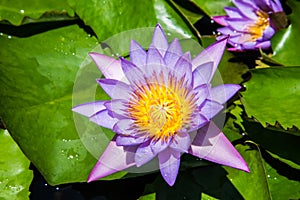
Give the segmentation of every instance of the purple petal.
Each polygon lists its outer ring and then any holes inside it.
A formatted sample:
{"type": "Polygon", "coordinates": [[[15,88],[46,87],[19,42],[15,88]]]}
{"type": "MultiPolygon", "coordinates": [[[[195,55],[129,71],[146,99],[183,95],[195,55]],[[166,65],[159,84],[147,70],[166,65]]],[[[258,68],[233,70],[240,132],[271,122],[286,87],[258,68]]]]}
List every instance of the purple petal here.
{"type": "Polygon", "coordinates": [[[254,4],[249,4],[239,0],[234,0],[232,1],[241,12],[244,16],[245,17],[255,20],[257,18],[256,11],[255,7],[251,6],[254,4]]]}
{"type": "Polygon", "coordinates": [[[263,41],[268,40],[270,40],[275,33],[275,30],[271,27],[270,26],[268,27],[264,30],[262,39],[263,41]]]}
{"type": "Polygon", "coordinates": [[[266,42],[257,43],[255,47],[257,48],[266,49],[270,48],[271,46],[271,42],[269,41],[264,41],[266,42]]]}
{"type": "Polygon", "coordinates": [[[282,12],[283,10],[281,5],[280,0],[270,0],[272,1],[268,1],[270,2],[270,6],[273,12],[282,12]]]}
{"type": "Polygon", "coordinates": [[[226,20],[228,17],[229,16],[213,16],[212,19],[217,23],[223,26],[228,26],[228,24],[226,20]]]}
{"type": "Polygon", "coordinates": [[[130,86],[125,83],[124,82],[112,79],[97,79],[98,84],[99,84],[106,93],[113,99],[126,99],[126,100],[130,98],[131,91],[130,86]]]}
{"type": "Polygon", "coordinates": [[[130,61],[136,65],[137,66],[145,66],[146,64],[146,57],[147,53],[146,52],[136,41],[132,40],[131,39],[130,50],[130,61]]]}
{"type": "Polygon", "coordinates": [[[223,104],[227,102],[234,94],[236,94],[241,87],[241,86],[234,84],[223,84],[225,85],[220,85],[215,87],[211,89],[210,93],[210,97],[208,99],[215,101],[221,104],[223,104]]]}
{"type": "Polygon", "coordinates": [[[193,72],[195,68],[205,63],[210,62],[214,62],[214,65],[212,70],[212,74],[210,78],[207,80],[211,80],[212,76],[213,76],[222,57],[228,38],[228,37],[225,38],[214,43],[208,47],[204,50],[192,60],[193,68],[193,72]]]}
{"type": "Polygon", "coordinates": [[[134,124],[134,120],[130,119],[121,119],[123,120],[119,120],[114,126],[112,130],[117,133],[120,134],[127,136],[132,135],[132,137],[134,132],[135,134],[135,131],[132,126],[134,124]]]}
{"type": "Polygon", "coordinates": [[[220,104],[214,101],[208,100],[206,100],[203,105],[203,107],[201,107],[201,114],[205,116],[207,119],[211,119],[223,109],[223,105],[220,104]]]}
{"type": "Polygon", "coordinates": [[[123,80],[124,82],[128,82],[122,70],[120,61],[102,54],[95,53],[93,52],[94,53],[89,53],[89,54],[94,61],[98,67],[99,69],[106,78],[119,80],[123,80]]]}
{"type": "Polygon", "coordinates": [[[91,102],[83,104],[78,105],[72,108],[72,112],[73,111],[82,115],[89,117],[102,110],[104,110],[107,108],[104,105],[104,103],[107,101],[97,101],[95,102],[91,102]]]}
{"type": "Polygon", "coordinates": [[[143,165],[153,159],[153,158],[158,154],[153,152],[150,145],[150,141],[149,141],[140,145],[137,149],[135,155],[135,162],[137,167],[139,167],[143,165]]]}
{"type": "MultiPolygon", "coordinates": [[[[264,0],[243,0],[246,1],[248,3],[253,3],[251,4],[256,5],[257,9],[263,10],[263,11],[267,12],[272,11],[269,9],[271,9],[267,2],[264,0]]],[[[269,0],[268,1],[269,3],[269,0]]]]}
{"type": "Polygon", "coordinates": [[[190,124],[190,129],[188,129],[189,133],[193,132],[193,131],[197,130],[202,127],[207,123],[209,122],[209,119],[205,117],[205,116],[200,113],[196,113],[193,117],[193,120],[191,126],[190,124]]]}
{"type": "Polygon", "coordinates": [[[197,105],[200,106],[203,102],[209,95],[209,91],[210,92],[207,84],[202,84],[204,85],[201,85],[193,89],[193,91],[194,91],[196,95],[195,97],[197,100],[197,105]]]}
{"type": "Polygon", "coordinates": [[[152,140],[150,144],[151,149],[154,154],[158,154],[159,153],[168,147],[170,143],[170,140],[164,141],[165,140],[160,140],[156,141],[152,140]]]}
{"type": "Polygon", "coordinates": [[[135,147],[126,148],[125,152],[124,147],[118,146],[117,145],[115,141],[114,140],[110,142],[102,155],[93,169],[88,178],[88,182],[94,181],[114,173],[130,167],[135,165],[134,159],[134,155],[135,147]]]}
{"type": "Polygon", "coordinates": [[[116,142],[118,146],[133,146],[138,145],[147,141],[148,139],[144,137],[135,137],[119,135],[116,139],[116,142]]]}
{"type": "Polygon", "coordinates": [[[153,76],[155,74],[160,76],[162,71],[165,71],[161,74],[165,77],[159,81],[164,81],[168,80],[167,77],[169,73],[168,72],[169,68],[166,67],[165,62],[162,56],[157,49],[153,47],[154,48],[150,48],[147,53],[147,67],[143,68],[145,76],[151,79],[153,76]]]}
{"type": "Polygon", "coordinates": [[[184,54],[178,59],[178,60],[175,65],[174,70],[174,74],[176,78],[177,76],[177,80],[179,80],[183,77],[185,77],[185,81],[187,85],[190,85],[192,81],[192,66],[190,57],[190,53],[188,52],[184,54]]]}
{"type": "Polygon", "coordinates": [[[244,50],[252,50],[256,49],[257,42],[244,42],[246,43],[242,43],[241,46],[244,50]]]}
{"type": "MultiPolygon", "coordinates": [[[[242,33],[244,34],[240,34],[239,36],[230,37],[230,40],[229,38],[231,45],[232,43],[235,44],[240,44],[244,45],[244,43],[250,43],[248,42],[252,40],[252,35],[248,33],[242,33]]],[[[254,41],[253,43],[255,43],[254,41]]]]}
{"type": "Polygon", "coordinates": [[[159,164],[161,174],[165,181],[171,186],[173,186],[176,180],[180,164],[180,152],[172,150],[169,147],[162,152],[158,154],[159,164]]]}
{"type": "Polygon", "coordinates": [[[163,30],[159,24],[157,24],[154,31],[153,35],[152,42],[149,48],[150,50],[153,47],[157,48],[163,58],[165,54],[165,53],[168,48],[168,43],[167,39],[163,30]]]}
{"type": "Polygon", "coordinates": [[[128,117],[126,109],[128,109],[127,108],[125,104],[127,103],[123,100],[119,99],[114,99],[110,101],[107,101],[105,104],[105,105],[107,109],[110,116],[114,118],[123,119],[129,118],[128,117]]]}
{"type": "Polygon", "coordinates": [[[113,128],[115,124],[118,120],[117,118],[113,118],[108,114],[108,110],[103,110],[93,115],[89,118],[90,120],[91,121],[101,126],[106,128],[111,129],[113,128]]]}
{"type": "Polygon", "coordinates": [[[235,18],[231,18],[227,20],[227,22],[231,28],[237,31],[244,32],[246,31],[248,26],[254,24],[255,22],[254,20],[242,19],[235,18]]]}
{"type": "Polygon", "coordinates": [[[170,45],[169,44],[168,50],[167,50],[165,55],[164,58],[166,64],[169,68],[173,69],[175,65],[178,60],[182,55],[182,50],[179,42],[177,38],[176,37],[170,45]]]}
{"type": "Polygon", "coordinates": [[[176,134],[174,138],[171,142],[169,146],[171,148],[174,150],[181,152],[183,152],[187,153],[189,148],[191,144],[191,140],[189,134],[184,132],[180,132],[176,134]]]}
{"type": "Polygon", "coordinates": [[[146,60],[148,69],[149,68],[153,68],[158,69],[162,67],[163,66],[165,66],[165,62],[162,56],[159,52],[159,50],[155,48],[152,48],[148,50],[147,54],[147,58],[146,60]]]}
{"type": "Polygon", "coordinates": [[[206,84],[210,82],[210,79],[212,75],[212,72],[214,63],[212,62],[206,62],[208,63],[204,63],[199,66],[194,70],[192,76],[193,74],[193,82],[194,88],[195,88],[201,85],[206,84]]]}
{"type": "Polygon", "coordinates": [[[232,38],[232,36],[236,36],[241,35],[241,33],[237,31],[234,31],[232,28],[228,26],[229,27],[222,27],[217,29],[217,31],[224,35],[230,35],[232,38]]]}
{"type": "Polygon", "coordinates": [[[243,170],[249,173],[249,168],[244,160],[230,142],[225,136],[213,122],[199,130],[197,135],[192,144],[189,153],[195,156],[214,162],[224,165],[243,170]]]}
{"type": "Polygon", "coordinates": [[[134,84],[139,83],[142,79],[143,81],[143,73],[139,68],[129,61],[125,60],[124,58],[120,58],[121,62],[122,69],[129,82],[132,84],[134,84]]]}
{"type": "Polygon", "coordinates": [[[227,14],[230,18],[244,18],[241,14],[241,13],[238,8],[234,7],[224,7],[224,9],[227,14]]]}

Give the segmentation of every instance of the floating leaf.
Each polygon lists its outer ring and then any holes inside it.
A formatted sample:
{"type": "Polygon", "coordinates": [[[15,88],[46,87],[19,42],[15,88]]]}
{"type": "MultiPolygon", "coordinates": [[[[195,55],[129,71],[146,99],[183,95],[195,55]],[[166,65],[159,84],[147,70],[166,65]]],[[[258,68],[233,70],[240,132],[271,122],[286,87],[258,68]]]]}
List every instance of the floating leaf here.
{"type": "Polygon", "coordinates": [[[229,167],[225,167],[228,173],[228,177],[234,185],[242,195],[244,199],[271,199],[270,193],[267,180],[267,177],[264,166],[264,162],[258,149],[252,149],[247,145],[237,145],[236,148],[245,160],[250,168],[250,173],[246,173],[229,167]],[[248,188],[251,187],[251,189],[248,188]]]}
{"type": "Polygon", "coordinates": [[[229,0],[191,0],[194,2],[209,16],[211,17],[213,16],[226,15],[225,10],[224,12],[224,7],[227,6],[231,6],[233,5],[231,1],[229,0]]]}
{"type": "Polygon", "coordinates": [[[290,131],[286,131],[282,129],[270,128],[265,128],[259,123],[252,120],[245,120],[243,124],[247,133],[251,140],[260,145],[266,150],[283,158],[291,161],[299,165],[300,165],[300,158],[298,153],[300,150],[299,142],[300,144],[300,132],[294,132],[293,135],[290,131]]]}
{"type": "Polygon", "coordinates": [[[242,93],[242,102],[245,107],[246,112],[249,117],[254,117],[265,126],[268,123],[274,126],[277,121],[285,128],[290,128],[294,125],[300,128],[300,121],[299,114],[298,110],[300,109],[299,98],[300,100],[300,83],[299,79],[300,75],[300,67],[284,67],[282,68],[268,68],[252,70],[252,76],[251,80],[245,83],[246,91],[242,93]]]}
{"type": "Polygon", "coordinates": [[[300,182],[296,180],[291,180],[286,177],[281,175],[273,168],[267,163],[264,163],[265,167],[267,176],[267,179],[271,193],[272,198],[273,200],[290,199],[299,199],[300,195],[300,189],[299,191],[300,186],[300,182]]]}
{"type": "Polygon", "coordinates": [[[298,47],[300,41],[299,37],[300,33],[300,23],[299,19],[300,15],[300,2],[295,0],[291,0],[287,1],[288,5],[292,8],[292,14],[288,15],[288,19],[290,20],[290,25],[285,29],[278,31],[271,40],[272,46],[274,53],[272,58],[276,61],[284,65],[289,66],[299,66],[300,62],[298,56],[298,52],[295,50],[299,48],[298,47]]]}
{"type": "MultiPolygon", "coordinates": [[[[47,0],[47,2],[46,2],[42,0],[31,0],[30,2],[21,0],[13,1],[7,0],[3,0],[1,1],[0,10],[0,21],[6,20],[7,21],[14,25],[20,25],[31,21],[26,18],[30,18],[33,20],[39,19],[41,17],[45,14],[49,17],[52,15],[67,15],[72,17],[74,16],[74,12],[69,6],[66,1],[62,0],[58,1],[54,0],[47,0]]],[[[66,18],[65,16],[64,19],[66,18]]]]}
{"type": "Polygon", "coordinates": [[[73,85],[76,77],[77,72],[82,62],[90,51],[97,45],[97,40],[88,36],[82,29],[74,25],[26,38],[8,38],[2,35],[0,38],[1,47],[0,52],[1,61],[0,66],[0,105],[5,105],[0,107],[0,115],[9,130],[26,155],[38,169],[50,184],[59,184],[63,183],[85,181],[96,160],[87,150],[80,139],[75,128],[74,123],[73,114],[71,110],[72,104],[73,85]]]}
{"type": "Polygon", "coordinates": [[[19,200],[29,199],[29,187],[33,178],[33,174],[31,170],[29,170],[30,161],[27,159],[18,146],[14,141],[9,134],[7,130],[0,129],[0,178],[0,199],[19,200]]]}
{"type": "Polygon", "coordinates": [[[101,0],[97,1],[87,0],[68,0],[68,1],[75,11],[84,22],[87,25],[91,26],[98,37],[99,41],[102,41],[118,33],[129,30],[147,27],[154,27],[159,22],[167,30],[178,33],[186,37],[194,37],[189,28],[182,19],[166,1],[162,0],[156,0],[152,1],[144,0],[140,0],[138,3],[134,0],[129,0],[121,2],[118,0],[101,0]]]}

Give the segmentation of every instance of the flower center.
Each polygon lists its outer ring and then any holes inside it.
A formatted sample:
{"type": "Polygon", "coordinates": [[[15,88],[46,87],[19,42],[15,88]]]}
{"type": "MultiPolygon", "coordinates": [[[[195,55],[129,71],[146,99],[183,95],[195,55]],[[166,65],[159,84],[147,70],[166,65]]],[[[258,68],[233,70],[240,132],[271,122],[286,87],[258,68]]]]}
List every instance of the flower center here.
{"type": "Polygon", "coordinates": [[[180,84],[173,82],[169,82],[168,87],[159,83],[152,83],[141,86],[133,92],[131,99],[128,106],[128,111],[129,115],[134,121],[134,128],[141,134],[146,134],[150,137],[152,137],[156,140],[162,139],[165,140],[175,135],[177,131],[188,126],[191,121],[193,112],[195,109],[195,95],[191,94],[186,87],[179,87],[180,84]]]}
{"type": "Polygon", "coordinates": [[[253,24],[249,26],[248,26],[246,30],[251,34],[251,38],[250,41],[255,41],[263,36],[263,33],[266,28],[270,26],[269,17],[267,13],[263,11],[259,10],[256,14],[257,14],[258,18],[256,22],[253,24]]]}

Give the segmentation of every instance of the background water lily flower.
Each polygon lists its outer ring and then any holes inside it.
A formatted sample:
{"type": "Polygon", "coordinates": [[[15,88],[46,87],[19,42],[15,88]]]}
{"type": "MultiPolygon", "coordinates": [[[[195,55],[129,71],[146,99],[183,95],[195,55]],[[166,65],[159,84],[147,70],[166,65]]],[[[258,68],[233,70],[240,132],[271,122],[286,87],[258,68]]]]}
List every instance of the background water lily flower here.
{"type": "Polygon", "coordinates": [[[287,22],[287,18],[286,18],[279,0],[232,0],[236,7],[226,7],[223,9],[227,12],[227,16],[217,16],[213,17],[214,21],[220,24],[225,27],[223,27],[216,30],[222,35],[217,37],[217,40],[222,39],[226,35],[230,35],[228,42],[232,47],[228,49],[232,51],[253,50],[262,49],[266,49],[270,48],[271,44],[270,40],[276,31],[277,30],[286,26],[287,22]]]}
{"type": "Polygon", "coordinates": [[[113,130],[117,134],[109,144],[90,174],[88,181],[92,181],[132,166],[140,167],[154,158],[158,157],[160,172],[167,183],[172,186],[175,182],[180,164],[180,156],[185,152],[201,158],[249,172],[249,168],[243,159],[215,124],[211,120],[223,107],[224,103],[240,89],[240,85],[226,84],[211,88],[210,82],[220,60],[227,42],[227,38],[219,41],[209,47],[193,59],[191,59],[189,52],[183,54],[178,39],[174,39],[170,46],[161,27],[157,25],[154,31],[152,43],[146,52],[138,43],[132,40],[130,50],[130,62],[123,58],[119,60],[97,53],[89,53],[104,75],[105,79],[97,79],[98,83],[111,98],[111,100],[91,102],[74,107],[73,111],[89,117],[89,119],[99,125],[113,130]]]}

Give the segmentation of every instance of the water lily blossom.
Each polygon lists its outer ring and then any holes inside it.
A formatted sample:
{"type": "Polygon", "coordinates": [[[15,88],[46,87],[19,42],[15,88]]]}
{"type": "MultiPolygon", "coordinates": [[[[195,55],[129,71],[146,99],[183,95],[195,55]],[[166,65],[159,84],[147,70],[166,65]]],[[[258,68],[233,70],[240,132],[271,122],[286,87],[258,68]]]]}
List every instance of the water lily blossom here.
{"type": "Polygon", "coordinates": [[[223,109],[223,104],[229,99],[240,89],[240,85],[230,84],[224,84],[212,88],[210,82],[217,68],[227,42],[227,37],[213,44],[192,59],[189,52],[183,53],[177,38],[169,44],[164,32],[158,24],[154,31],[151,45],[146,52],[138,43],[132,40],[130,47],[130,62],[122,57],[118,60],[98,53],[89,53],[105,77],[96,81],[111,98],[111,100],[99,101],[82,104],[74,107],[73,111],[86,116],[93,122],[99,125],[113,130],[116,134],[103,153],[88,178],[88,182],[93,181],[133,166],[139,167],[144,165],[155,158],[158,158],[158,165],[163,178],[171,186],[175,183],[180,164],[180,156],[185,152],[201,158],[224,165],[243,170],[248,172],[249,168],[241,156],[215,124],[211,120],[217,113],[223,109]]]}
{"type": "Polygon", "coordinates": [[[281,4],[279,0],[233,0],[232,3],[237,7],[225,7],[224,9],[228,15],[224,16],[216,16],[211,19],[223,26],[225,26],[217,30],[221,35],[217,37],[217,41],[221,39],[226,35],[230,35],[228,42],[232,47],[228,50],[234,51],[253,50],[264,49],[268,49],[272,46],[270,40],[277,30],[286,27],[287,19],[283,11],[281,4]]]}

